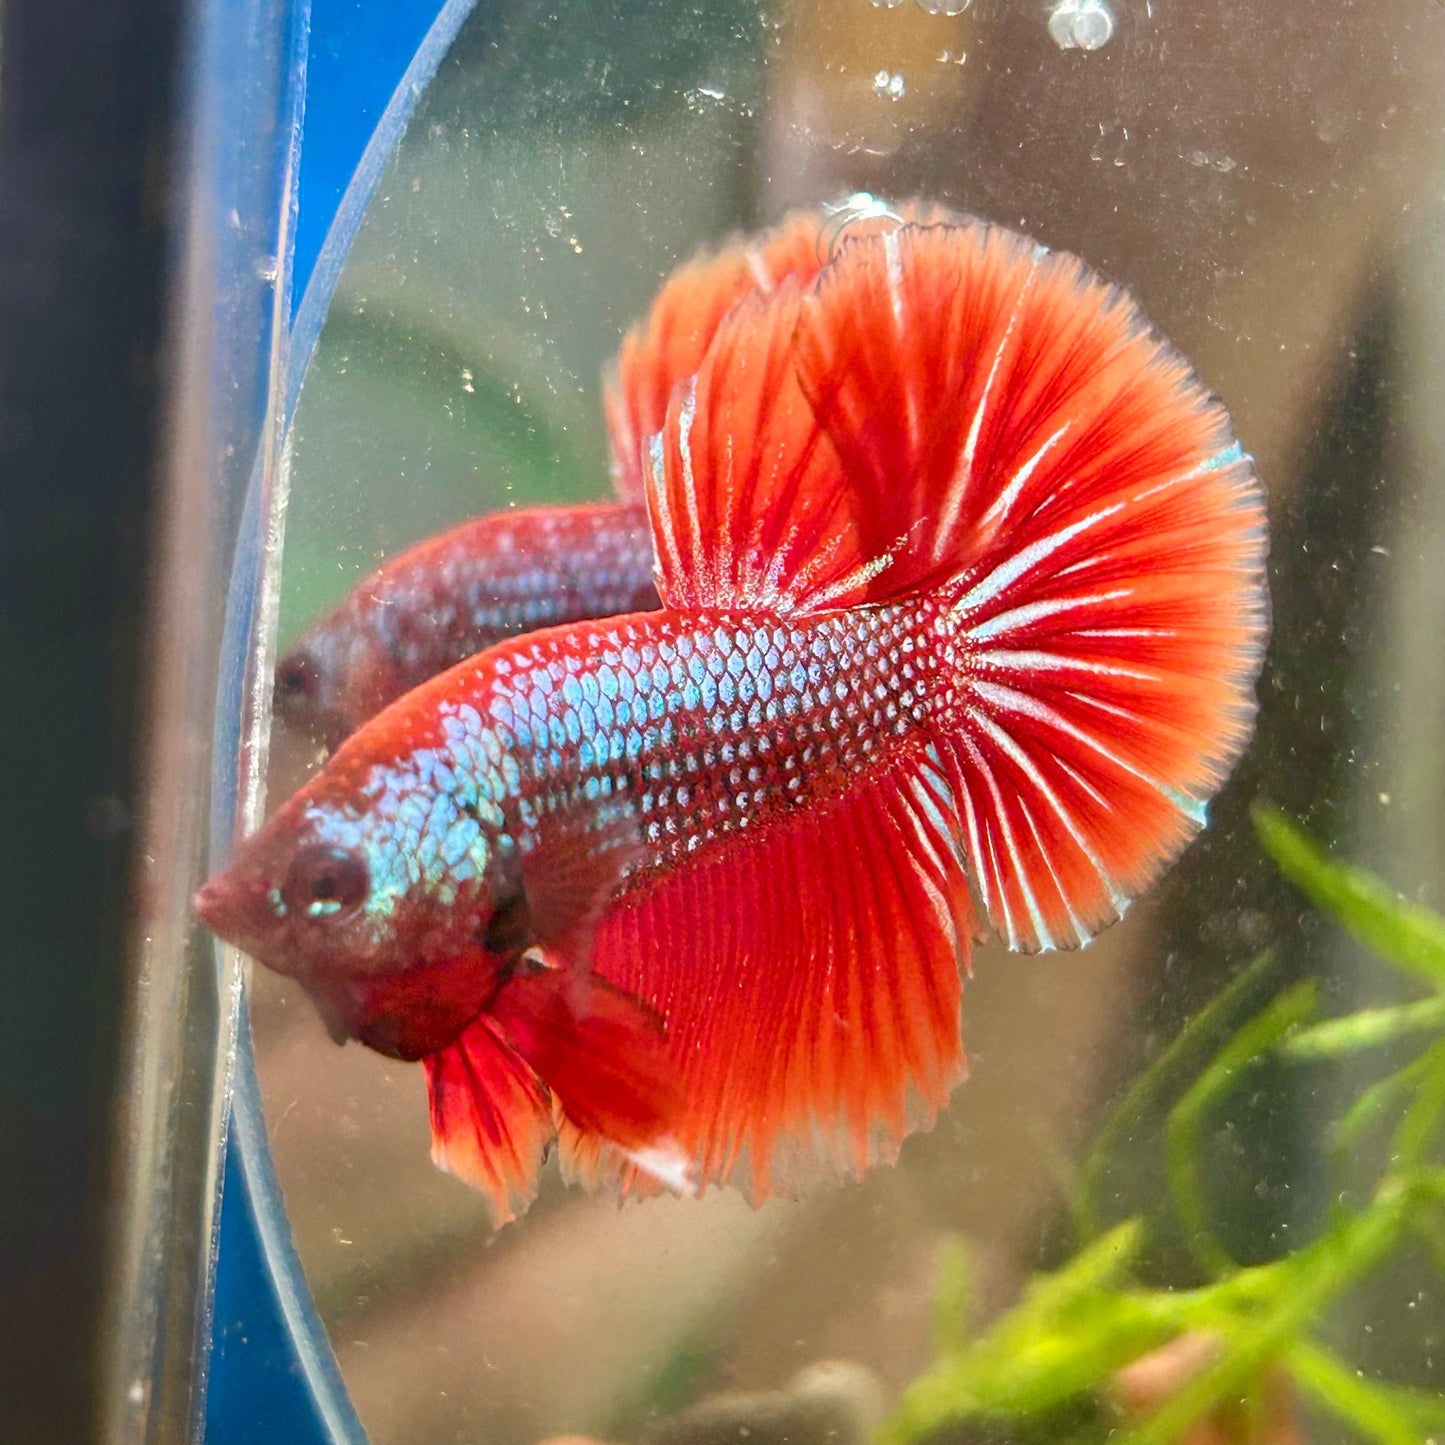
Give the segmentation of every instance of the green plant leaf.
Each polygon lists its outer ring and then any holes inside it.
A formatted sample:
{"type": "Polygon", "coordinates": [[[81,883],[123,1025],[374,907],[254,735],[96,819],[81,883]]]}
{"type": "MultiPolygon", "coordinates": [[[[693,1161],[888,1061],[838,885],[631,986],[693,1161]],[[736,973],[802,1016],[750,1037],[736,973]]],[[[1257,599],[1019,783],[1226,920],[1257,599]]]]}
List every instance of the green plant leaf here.
{"type": "Polygon", "coordinates": [[[1367,1209],[1342,1220],[1291,1259],[1287,1286],[1280,1288],[1274,1301],[1252,1318],[1239,1320],[1226,1337],[1225,1347],[1218,1358],[1179,1389],[1143,1426],[1122,1438],[1130,1445],[1176,1445],[1183,1433],[1226,1400],[1246,1397],[1259,1377],[1306,1330],[1330,1301],[1377,1265],[1396,1244],[1417,1202],[1407,1190],[1390,1190],[1367,1209]]]}
{"type": "Polygon", "coordinates": [[[1413,1391],[1371,1379],[1345,1364],[1323,1348],[1307,1342],[1297,1342],[1288,1351],[1283,1359],[1292,1377],[1306,1394],[1369,1440],[1384,1445],[1419,1445],[1429,1432],[1445,1430],[1445,1400],[1422,1391],[1413,1391]]]}
{"type": "Polygon", "coordinates": [[[1361,1147],[1366,1130],[1390,1110],[1400,1105],[1417,1086],[1427,1070],[1428,1059],[1423,1055],[1367,1087],[1331,1130],[1331,1154],[1335,1176],[1343,1181],[1348,1164],[1361,1147]]]}
{"type": "Polygon", "coordinates": [[[925,1437],[952,1421],[987,1414],[1031,1415],[1053,1409],[1090,1390],[1102,1378],[1175,1328],[1174,1315],[1157,1310],[1116,1287],[1132,1267],[1142,1245],[1143,1231],[1139,1221],[1128,1221],[1096,1240],[1059,1271],[1033,1279],[1018,1305],[964,1352],[944,1357],[909,1386],[880,1433],[880,1441],[898,1445],[925,1437]]]}
{"type": "Polygon", "coordinates": [[[1315,905],[1335,917],[1345,929],[1397,968],[1435,989],[1445,989],[1445,918],[1429,909],[1406,900],[1375,875],[1334,859],[1279,810],[1259,803],[1251,812],[1258,837],[1277,866],[1315,905]]]}
{"type": "Polygon", "coordinates": [[[956,1235],[943,1240],[939,1251],[934,1316],[934,1350],[940,1356],[962,1353],[967,1347],[967,1315],[973,1284],[971,1262],[967,1242],[956,1235]]]}
{"type": "Polygon", "coordinates": [[[1262,1055],[1271,1051],[1314,1010],[1317,990],[1313,981],[1306,981],[1284,990],[1262,1011],[1241,1027],[1209,1064],[1171,1112],[1166,1129],[1166,1162],[1170,1191],[1185,1234],[1186,1244],[1203,1271],[1216,1278],[1236,1267],[1213,1232],[1200,1171],[1203,1126],[1209,1111],[1238,1085],[1241,1073],[1262,1055]]]}
{"type": "Polygon", "coordinates": [[[1282,1046],[1281,1051],[1289,1057],[1302,1060],[1326,1060],[1395,1042],[1415,1032],[1436,1031],[1445,1026],[1445,995],[1438,995],[1397,1006],[1364,1009],[1297,1030],[1282,1046]]]}
{"type": "Polygon", "coordinates": [[[1437,1268],[1445,1271],[1445,1168],[1425,1161],[1445,1122],[1445,1037],[1436,1038],[1419,1057],[1367,1087],[1330,1132],[1336,1165],[1394,1114],[1388,1169],[1363,1209],[1337,1203],[1328,1226],[1312,1242],[1265,1265],[1235,1264],[1213,1232],[1200,1148],[1213,1113],[1264,1056],[1327,1062],[1445,1026],[1445,921],[1393,897],[1378,879],[1330,860],[1280,815],[1258,810],[1259,832],[1284,869],[1310,896],[1406,971],[1435,985],[1435,996],[1398,1006],[1369,1009],[1311,1025],[1317,990],[1312,979],[1284,989],[1240,1025],[1235,1022],[1271,965],[1263,955],[1196,1014],[1125,1094],[1079,1169],[1073,1212],[1081,1248],[1060,1270],[1034,1278],[1015,1307],[974,1340],[962,1333],[969,1284],[964,1246],[951,1244],[940,1259],[936,1364],[910,1385],[880,1435],[881,1445],[908,1445],[966,1423],[1018,1439],[1059,1438],[1035,1433],[1067,1420],[1068,1438],[1095,1439],[1102,1428],[1117,1445],[1173,1445],[1222,1407],[1264,1410],[1271,1372],[1284,1368],[1308,1398],[1366,1440],[1397,1445],[1445,1435],[1445,1400],[1358,1374],[1309,1337],[1324,1310],[1396,1251],[1408,1231],[1423,1239],[1437,1268]],[[1192,1289],[1144,1288],[1135,1279],[1146,1231],[1143,1219],[1097,1234],[1106,1166],[1124,1131],[1178,1092],[1163,1129],[1168,1185],[1189,1248],[1211,1281],[1192,1289]],[[1165,1343],[1196,1332],[1218,1342],[1217,1353],[1169,1395],[1147,1420],[1111,1430],[1106,1405],[1119,1370],[1165,1343]]]}
{"type": "Polygon", "coordinates": [[[1442,1115],[1445,1111],[1445,1040],[1440,1040],[1421,1058],[1422,1068],[1416,1093],[1396,1131],[1393,1140],[1393,1166],[1399,1170],[1408,1170],[1418,1164],[1437,1135],[1442,1115]]]}
{"type": "Polygon", "coordinates": [[[1100,1196],[1107,1165],[1130,1126],[1134,1126],[1172,1091],[1181,1088],[1188,1072],[1198,1068],[1244,1001],[1254,994],[1273,967],[1274,954],[1266,949],[1186,1021],[1177,1036],[1138,1077],[1102,1127],[1080,1168],[1074,1203],[1075,1237],[1082,1243],[1096,1236],[1101,1228],[1102,1205],[1100,1196]]]}

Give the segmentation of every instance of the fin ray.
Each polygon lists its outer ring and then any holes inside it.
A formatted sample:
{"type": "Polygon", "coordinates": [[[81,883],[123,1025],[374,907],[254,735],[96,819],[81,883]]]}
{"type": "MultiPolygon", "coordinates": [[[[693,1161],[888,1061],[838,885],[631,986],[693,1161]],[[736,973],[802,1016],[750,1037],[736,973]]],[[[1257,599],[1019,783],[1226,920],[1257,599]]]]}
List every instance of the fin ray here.
{"type": "Polygon", "coordinates": [[[660,290],[645,321],[632,328],[625,338],[613,367],[604,380],[604,405],[611,443],[614,485],[619,496],[630,503],[643,500],[647,453],[652,438],[662,429],[674,388],[696,374],[722,322],[738,303],[751,294],[769,294],[790,274],[810,280],[827,260],[819,213],[799,211],[762,237],[740,237],[696,258],[673,273],[660,290]]]}
{"type": "Polygon", "coordinates": [[[739,235],[693,258],[665,280],[645,319],[630,329],[604,381],[603,399],[611,446],[614,485],[620,498],[633,504],[642,502],[651,440],[663,429],[673,391],[698,373],[717,332],[733,309],[748,296],[772,294],[789,276],[808,284],[830,260],[844,237],[888,231],[905,223],[945,218],[937,207],[909,203],[895,208],[861,195],[838,204],[789,213],[774,228],[759,235],[739,235]]]}
{"type": "MultiPolygon", "coordinates": [[[[856,1173],[895,1149],[912,1123],[932,1118],[962,1074],[959,963],[975,926],[966,880],[953,843],[940,847],[936,824],[910,803],[923,752],[920,744],[905,762],[881,769],[821,808],[788,814],[671,874],[638,884],[599,923],[593,965],[619,989],[639,995],[668,1020],[668,1044],[684,1105],[674,1133],[701,1183],[746,1179],[755,1199],[775,1193],[783,1160],[793,1185],[802,1160],[811,1159],[819,1172],[856,1173]],[[931,847],[918,847],[918,830],[931,830],[931,847]]],[[[574,1172],[593,1177],[615,1172],[631,1187],[644,1187],[613,1154],[573,1135],[563,1151],[574,1172]]]]}
{"type": "Polygon", "coordinates": [[[538,1170],[554,1132],[549,1095],[533,1071],[506,1042],[492,1020],[483,1013],[449,1046],[425,1058],[434,1163],[476,1188],[483,1195],[495,1225],[502,1225],[522,1213],[535,1195],[538,1170]]]}
{"type": "Polygon", "coordinates": [[[938,751],[975,882],[992,922],[1017,950],[1077,946],[1118,915],[1203,825],[1202,804],[1221,784],[1251,729],[1255,680],[1268,628],[1263,499],[1249,459],[1230,435],[1227,416],[1177,353],[1151,330],[1135,303],[1076,259],[999,228],[972,221],[890,228],[849,237],[809,287],[793,277],[770,296],[745,300],[725,320],[683,408],[675,397],[648,486],[654,524],[668,543],[660,588],[670,605],[794,613],[907,603],[938,609],[936,655],[951,698],[938,715],[938,751]]]}
{"type": "Polygon", "coordinates": [[[533,949],[523,960],[518,975],[501,989],[488,1010],[498,1030],[544,1084],[559,1110],[579,1128],[626,1150],[666,1149],[674,1115],[680,1109],[660,1014],[598,974],[564,963],[552,963],[547,953],[533,949]]]}

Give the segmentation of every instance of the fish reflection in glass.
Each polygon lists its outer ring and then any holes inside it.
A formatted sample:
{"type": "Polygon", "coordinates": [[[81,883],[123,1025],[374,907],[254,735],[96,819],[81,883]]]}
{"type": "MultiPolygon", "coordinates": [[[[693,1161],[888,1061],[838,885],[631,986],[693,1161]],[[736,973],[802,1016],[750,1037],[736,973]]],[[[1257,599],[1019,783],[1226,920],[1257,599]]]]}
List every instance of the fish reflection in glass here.
{"type": "Polygon", "coordinates": [[[216,932],[305,986],[335,1034],[426,1065],[435,1159],[483,1190],[498,1221],[524,1208],[551,1145],[571,1178],[637,1192],[735,1182],[757,1200],[893,1158],[906,1134],[930,1124],[963,1074],[960,973],[985,926],[1020,952],[1077,947],[1115,919],[1202,827],[1205,807],[1248,739],[1267,620],[1263,497],[1222,409],[1127,297],[1074,258],[980,221],[875,213],[842,229],[816,260],[709,292],[706,265],[678,273],[709,307],[690,361],[620,367],[609,409],[622,489],[637,457],[661,610],[571,622],[507,640],[423,683],[364,724],[202,891],[197,907],[216,932]]]}

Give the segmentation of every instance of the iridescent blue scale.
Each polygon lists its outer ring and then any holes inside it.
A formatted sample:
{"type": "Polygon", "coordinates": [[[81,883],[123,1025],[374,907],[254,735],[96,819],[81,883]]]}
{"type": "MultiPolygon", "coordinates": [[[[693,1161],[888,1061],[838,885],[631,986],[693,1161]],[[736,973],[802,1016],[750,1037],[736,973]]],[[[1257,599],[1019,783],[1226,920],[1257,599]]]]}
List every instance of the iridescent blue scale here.
{"type": "Polygon", "coordinates": [[[516,765],[505,783],[511,832],[521,847],[549,816],[578,818],[590,809],[635,817],[648,844],[649,862],[661,865],[771,813],[837,791],[891,739],[917,727],[928,701],[906,659],[914,652],[921,621],[917,606],[835,614],[749,628],[728,617],[683,618],[660,612],[507,645],[509,667],[479,669],[479,690],[448,728],[459,774],[497,755],[516,765]]]}
{"type": "Polygon", "coordinates": [[[894,740],[920,725],[931,702],[918,661],[918,638],[934,631],[930,609],[918,605],[836,613],[749,628],[726,616],[639,615],[511,641],[485,655],[439,707],[439,739],[374,767],[364,789],[365,814],[319,810],[311,818],[320,841],[364,852],[372,884],[366,912],[382,928],[403,897],[450,909],[472,890],[486,891],[489,866],[514,853],[528,853],[559,819],[577,846],[621,821],[645,845],[642,866],[663,866],[782,811],[839,792],[894,740]]]}

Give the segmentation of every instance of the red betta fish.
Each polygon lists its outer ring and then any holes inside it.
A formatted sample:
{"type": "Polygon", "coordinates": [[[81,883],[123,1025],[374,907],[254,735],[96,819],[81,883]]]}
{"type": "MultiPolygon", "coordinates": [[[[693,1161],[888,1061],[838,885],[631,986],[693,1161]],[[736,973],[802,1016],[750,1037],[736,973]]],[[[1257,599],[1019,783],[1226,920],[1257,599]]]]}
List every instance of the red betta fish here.
{"type": "Polygon", "coordinates": [[[304,984],[339,1033],[427,1067],[435,1159],[484,1190],[499,1220],[526,1204],[552,1139],[572,1176],[634,1190],[734,1180],[759,1200],[821,1172],[860,1172],[932,1119],[962,1075],[960,968],[984,919],[1017,951],[1075,947],[1116,918],[1194,835],[1250,731],[1267,617],[1263,498],[1223,411],[1129,300],[1075,259],[981,222],[880,227],[844,239],[821,272],[742,299],[724,318],[695,375],[673,389],[644,477],[663,610],[569,625],[504,642],[418,688],[359,730],[198,895],[198,909],[217,932],[304,984]]]}
{"type": "Polygon", "coordinates": [[[552,625],[657,608],[652,545],[644,503],[644,443],[661,429],[672,389],[696,372],[723,318],[748,294],[771,292],[787,275],[810,281],[827,260],[830,239],[844,225],[854,232],[925,214],[916,205],[897,213],[865,196],[838,205],[794,214],[762,237],[737,238],[716,252],[704,253],[669,277],[646,318],[627,335],[604,388],[617,502],[533,508],[481,516],[407,550],[367,577],[298,640],[277,665],[275,711],[289,725],[332,748],[381,708],[444,669],[511,636],[552,625]]]}

